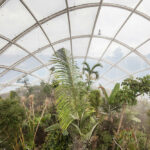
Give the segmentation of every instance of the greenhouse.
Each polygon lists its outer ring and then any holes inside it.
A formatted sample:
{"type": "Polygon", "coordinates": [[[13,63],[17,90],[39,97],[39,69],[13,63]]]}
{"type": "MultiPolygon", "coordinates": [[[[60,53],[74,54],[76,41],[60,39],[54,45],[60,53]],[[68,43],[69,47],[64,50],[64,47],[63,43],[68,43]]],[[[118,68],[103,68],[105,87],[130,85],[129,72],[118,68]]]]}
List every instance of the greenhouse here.
{"type": "Polygon", "coordinates": [[[150,63],[150,0],[0,0],[0,150],[150,150],[150,63]]]}

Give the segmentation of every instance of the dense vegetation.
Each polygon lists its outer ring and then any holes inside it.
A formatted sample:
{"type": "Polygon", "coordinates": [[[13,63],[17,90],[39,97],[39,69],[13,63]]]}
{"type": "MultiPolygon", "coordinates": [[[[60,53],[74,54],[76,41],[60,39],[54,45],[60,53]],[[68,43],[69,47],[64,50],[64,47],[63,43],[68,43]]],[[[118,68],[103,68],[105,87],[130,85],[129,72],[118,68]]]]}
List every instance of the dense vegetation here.
{"type": "Polygon", "coordinates": [[[23,97],[19,92],[11,91],[9,97],[5,99],[0,98],[0,149],[13,150],[31,150],[35,149],[44,150],[121,150],[150,150],[150,106],[149,102],[143,99],[138,101],[139,96],[143,95],[148,98],[150,91],[150,76],[148,75],[141,78],[126,78],[121,84],[117,83],[114,87],[110,94],[101,84],[96,90],[92,85],[98,79],[99,75],[95,68],[101,69],[102,65],[100,64],[95,64],[91,69],[88,63],[84,62],[83,75],[81,76],[75,62],[68,51],[64,49],[59,49],[50,61],[54,64],[50,71],[51,72],[50,77],[52,81],[47,83],[41,82],[40,86],[31,87],[26,77],[20,81],[24,83],[26,91],[23,97]],[[82,79],[86,77],[86,81],[82,79]]]}

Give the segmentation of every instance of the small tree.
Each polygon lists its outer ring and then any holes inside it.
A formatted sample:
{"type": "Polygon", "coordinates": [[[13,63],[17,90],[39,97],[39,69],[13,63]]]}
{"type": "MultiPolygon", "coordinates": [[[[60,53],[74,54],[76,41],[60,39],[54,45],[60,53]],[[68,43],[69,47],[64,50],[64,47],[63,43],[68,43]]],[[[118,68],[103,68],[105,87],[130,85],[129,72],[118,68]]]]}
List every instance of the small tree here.
{"type": "MultiPolygon", "coordinates": [[[[141,78],[132,79],[134,78],[128,78],[122,82],[122,89],[120,89],[116,96],[116,98],[120,104],[121,104],[122,108],[120,119],[117,131],[116,136],[119,134],[120,130],[120,129],[122,125],[123,118],[125,111],[127,105],[135,105],[137,102],[137,97],[144,94],[150,94],[150,75],[148,75],[141,78]]],[[[113,150],[114,150],[115,146],[115,143],[113,146],[113,150]]]]}
{"type": "Polygon", "coordinates": [[[15,91],[11,91],[9,95],[10,100],[11,99],[15,99],[18,98],[18,95],[15,91]]]}
{"type": "Polygon", "coordinates": [[[103,66],[99,63],[95,64],[91,69],[90,66],[87,62],[82,63],[84,64],[83,71],[83,73],[87,72],[86,73],[87,80],[88,90],[91,84],[92,84],[92,80],[94,80],[93,75],[95,75],[95,79],[96,81],[99,77],[99,75],[98,71],[96,71],[94,70],[98,67],[102,67],[103,66]]]}

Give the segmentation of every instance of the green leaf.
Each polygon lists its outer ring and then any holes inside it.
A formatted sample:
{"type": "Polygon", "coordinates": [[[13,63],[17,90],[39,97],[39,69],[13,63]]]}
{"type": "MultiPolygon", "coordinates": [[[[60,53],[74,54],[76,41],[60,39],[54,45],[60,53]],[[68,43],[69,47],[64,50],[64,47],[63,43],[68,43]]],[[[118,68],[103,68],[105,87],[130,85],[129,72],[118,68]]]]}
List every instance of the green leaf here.
{"type": "Polygon", "coordinates": [[[54,124],[49,127],[45,129],[45,132],[53,131],[59,129],[60,129],[60,125],[61,124],[58,123],[54,124]]]}

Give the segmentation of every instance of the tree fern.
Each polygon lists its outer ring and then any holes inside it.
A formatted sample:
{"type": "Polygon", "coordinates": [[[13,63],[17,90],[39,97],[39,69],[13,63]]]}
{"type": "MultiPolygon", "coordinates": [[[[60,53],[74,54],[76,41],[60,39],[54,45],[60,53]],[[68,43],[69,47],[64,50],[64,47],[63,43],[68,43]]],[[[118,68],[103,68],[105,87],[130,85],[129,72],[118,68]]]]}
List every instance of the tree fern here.
{"type": "Polygon", "coordinates": [[[71,57],[71,55],[68,51],[63,48],[61,49],[59,49],[51,60],[55,67],[55,69],[54,73],[57,79],[60,83],[60,86],[56,89],[57,101],[57,108],[60,121],[60,124],[61,128],[65,130],[70,124],[74,119],[72,116],[74,115],[76,108],[77,110],[76,105],[78,98],[77,99],[78,92],[77,83],[79,82],[80,78],[79,76],[77,67],[71,57]]]}

